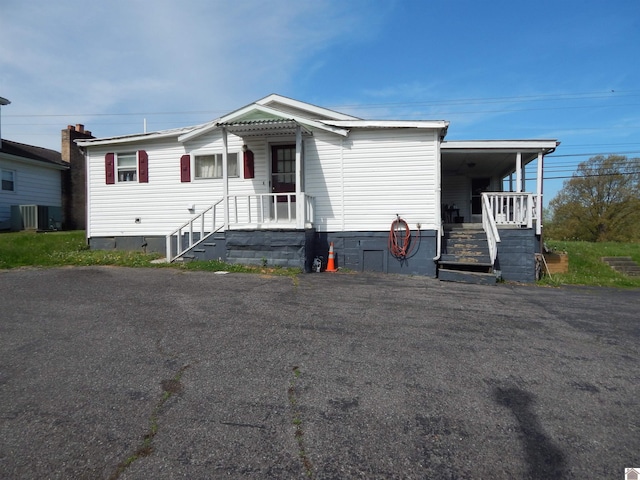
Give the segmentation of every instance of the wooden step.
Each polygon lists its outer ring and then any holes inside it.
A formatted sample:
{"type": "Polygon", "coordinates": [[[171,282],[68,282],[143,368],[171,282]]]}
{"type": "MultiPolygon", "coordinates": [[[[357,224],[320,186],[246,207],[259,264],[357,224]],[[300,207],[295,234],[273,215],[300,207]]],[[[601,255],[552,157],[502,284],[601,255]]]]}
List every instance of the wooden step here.
{"type": "Polygon", "coordinates": [[[495,285],[497,281],[495,274],[491,273],[475,272],[440,268],[438,271],[438,278],[442,281],[477,284],[488,285],[495,285]]]}

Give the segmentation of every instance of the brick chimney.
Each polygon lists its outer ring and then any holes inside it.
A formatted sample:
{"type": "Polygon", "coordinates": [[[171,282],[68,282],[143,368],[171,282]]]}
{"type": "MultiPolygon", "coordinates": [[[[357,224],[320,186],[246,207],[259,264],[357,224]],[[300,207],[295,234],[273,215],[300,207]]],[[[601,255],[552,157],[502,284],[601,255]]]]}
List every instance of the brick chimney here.
{"type": "Polygon", "coordinates": [[[87,139],[94,138],[90,131],[86,130],[83,124],[69,125],[61,131],[61,154],[62,160],[68,163],[70,168],[64,175],[62,189],[63,201],[64,223],[63,228],[70,230],[81,230],[86,228],[86,171],[84,154],[80,148],[76,145],[75,140],[80,139],[87,139]]]}

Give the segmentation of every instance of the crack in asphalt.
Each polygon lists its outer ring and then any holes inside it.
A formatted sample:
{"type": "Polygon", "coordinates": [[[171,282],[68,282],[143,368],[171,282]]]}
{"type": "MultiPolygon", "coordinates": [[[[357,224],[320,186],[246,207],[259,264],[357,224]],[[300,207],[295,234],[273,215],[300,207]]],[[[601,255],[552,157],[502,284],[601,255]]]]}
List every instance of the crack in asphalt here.
{"type": "Polygon", "coordinates": [[[163,407],[172,396],[179,393],[184,389],[181,380],[184,373],[191,365],[187,364],[181,367],[173,378],[161,381],[160,384],[163,392],[160,398],[154,407],[149,417],[149,429],[143,437],[143,441],[138,446],[135,451],[124,460],[120,462],[113,473],[108,480],[117,480],[123,472],[133,464],[139,458],[148,456],[153,453],[153,440],[159,429],[159,416],[163,407]]]}

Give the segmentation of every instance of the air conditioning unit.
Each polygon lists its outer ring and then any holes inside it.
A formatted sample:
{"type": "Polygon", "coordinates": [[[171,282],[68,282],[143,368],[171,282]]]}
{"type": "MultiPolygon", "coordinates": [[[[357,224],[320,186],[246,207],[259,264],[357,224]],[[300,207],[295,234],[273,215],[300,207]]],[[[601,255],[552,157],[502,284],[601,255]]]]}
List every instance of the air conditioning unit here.
{"type": "Polygon", "coordinates": [[[60,230],[62,226],[62,211],[61,207],[37,205],[15,205],[11,207],[11,229],[15,231],[26,230],[38,230],[42,231],[53,230],[60,230]]]}

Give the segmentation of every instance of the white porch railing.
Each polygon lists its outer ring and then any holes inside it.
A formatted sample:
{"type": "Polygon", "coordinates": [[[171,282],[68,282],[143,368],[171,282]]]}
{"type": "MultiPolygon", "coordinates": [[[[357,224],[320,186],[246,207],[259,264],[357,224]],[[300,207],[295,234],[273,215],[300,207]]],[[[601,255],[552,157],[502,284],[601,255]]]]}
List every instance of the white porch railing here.
{"type": "Polygon", "coordinates": [[[302,202],[296,202],[296,193],[269,193],[265,194],[237,195],[229,196],[229,221],[231,226],[244,226],[258,228],[268,228],[273,227],[273,223],[279,224],[279,226],[305,228],[313,223],[314,213],[313,197],[302,193],[302,202]]]}
{"type": "Polygon", "coordinates": [[[530,193],[498,192],[488,192],[483,194],[483,216],[486,207],[492,215],[497,225],[506,225],[523,226],[528,228],[532,228],[534,220],[539,220],[539,211],[535,201],[536,197],[530,193]],[[485,197],[488,203],[484,203],[485,197]]]}
{"type": "MultiPolygon", "coordinates": [[[[269,194],[230,195],[227,202],[228,210],[229,228],[265,229],[274,228],[305,228],[313,224],[314,212],[314,206],[313,197],[303,193],[301,202],[295,202],[296,193],[273,193],[269,194]]],[[[166,236],[166,258],[168,262],[172,262],[194,247],[203,242],[213,234],[224,229],[224,211],[225,203],[223,198],[192,218],[166,236]]]]}
{"type": "Polygon", "coordinates": [[[491,194],[483,193],[482,198],[483,207],[482,210],[482,218],[483,228],[487,236],[489,250],[491,263],[494,264],[497,254],[497,244],[501,242],[500,236],[497,227],[495,217],[492,213],[493,210],[491,205],[490,198],[491,194]]]}

